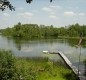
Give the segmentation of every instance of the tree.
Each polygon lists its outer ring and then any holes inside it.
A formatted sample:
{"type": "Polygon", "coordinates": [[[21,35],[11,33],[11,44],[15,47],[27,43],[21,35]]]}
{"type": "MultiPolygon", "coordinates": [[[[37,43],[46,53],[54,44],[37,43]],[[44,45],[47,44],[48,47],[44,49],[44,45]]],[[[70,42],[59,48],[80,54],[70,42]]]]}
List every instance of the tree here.
{"type": "Polygon", "coordinates": [[[0,8],[3,12],[6,8],[9,8],[12,12],[12,10],[16,10],[15,9],[12,5],[8,0],[0,0],[0,8]]]}
{"type": "MultiPolygon", "coordinates": [[[[14,5],[13,7],[9,0],[0,0],[0,10],[4,11],[7,7],[8,8],[12,11],[13,9],[15,11],[14,5]]],[[[26,0],[26,2],[30,4],[33,0],[26,0]]],[[[52,2],[52,0],[49,1],[52,2]]]]}

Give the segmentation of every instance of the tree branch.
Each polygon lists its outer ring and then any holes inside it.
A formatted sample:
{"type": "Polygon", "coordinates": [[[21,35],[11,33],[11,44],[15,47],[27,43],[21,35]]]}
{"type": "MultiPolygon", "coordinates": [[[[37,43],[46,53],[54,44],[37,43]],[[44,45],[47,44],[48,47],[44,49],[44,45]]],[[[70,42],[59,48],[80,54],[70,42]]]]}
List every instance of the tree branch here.
{"type": "MultiPolygon", "coordinates": [[[[9,0],[0,0],[0,10],[4,11],[7,7],[8,8],[12,11],[13,9],[15,11],[14,5],[13,7],[9,0]]],[[[26,2],[30,4],[33,0],[26,0],[26,2]]],[[[53,0],[50,0],[51,3],[53,0]]]]}

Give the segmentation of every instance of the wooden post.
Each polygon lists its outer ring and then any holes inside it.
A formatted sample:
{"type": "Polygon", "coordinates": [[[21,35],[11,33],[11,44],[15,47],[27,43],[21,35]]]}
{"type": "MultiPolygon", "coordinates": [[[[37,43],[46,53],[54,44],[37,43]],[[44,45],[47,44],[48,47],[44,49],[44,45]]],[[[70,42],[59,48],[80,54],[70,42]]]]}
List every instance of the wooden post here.
{"type": "Polygon", "coordinates": [[[80,48],[79,59],[78,70],[78,77],[79,75],[79,70],[81,58],[81,46],[80,44],[80,48]]]}

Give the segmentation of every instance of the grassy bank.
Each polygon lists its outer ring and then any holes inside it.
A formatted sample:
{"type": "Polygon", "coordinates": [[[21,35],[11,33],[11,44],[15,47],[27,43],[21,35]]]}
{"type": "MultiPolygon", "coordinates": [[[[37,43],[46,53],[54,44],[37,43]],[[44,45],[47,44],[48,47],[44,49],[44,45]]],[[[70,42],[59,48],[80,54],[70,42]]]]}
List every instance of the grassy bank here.
{"type": "Polygon", "coordinates": [[[53,62],[48,60],[48,58],[36,58],[38,59],[34,58],[29,59],[27,58],[18,58],[13,56],[11,52],[11,51],[0,50],[0,80],[9,80],[7,79],[12,80],[76,80],[76,77],[75,76],[70,69],[66,69],[68,68],[64,66],[59,64],[58,62],[53,62]]]}

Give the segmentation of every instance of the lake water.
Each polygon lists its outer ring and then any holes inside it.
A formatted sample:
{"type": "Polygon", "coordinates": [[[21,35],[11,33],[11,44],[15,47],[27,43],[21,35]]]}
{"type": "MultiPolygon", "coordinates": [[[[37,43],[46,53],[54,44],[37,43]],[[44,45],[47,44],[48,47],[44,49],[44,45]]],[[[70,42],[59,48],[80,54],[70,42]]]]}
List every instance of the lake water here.
{"type": "MultiPolygon", "coordinates": [[[[59,50],[63,52],[73,64],[74,65],[78,68],[79,60],[80,50],[79,46],[77,49],[75,45],[77,45],[79,40],[77,39],[51,39],[35,40],[30,40],[26,41],[19,39],[14,39],[1,36],[0,37],[0,48],[2,49],[13,50],[11,51],[15,54],[14,55],[21,57],[38,57],[47,56],[43,54],[43,52],[44,50],[51,51],[55,52],[59,50]]],[[[86,57],[86,42],[84,39],[82,45],[81,50],[80,65],[80,69],[82,73],[84,70],[83,61],[86,57]]],[[[56,55],[46,55],[49,57],[55,60],[59,59],[58,58],[58,56],[56,55]]]]}

